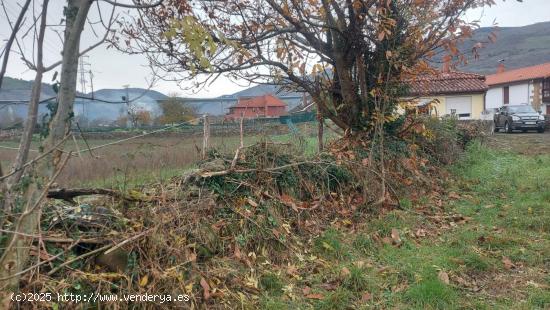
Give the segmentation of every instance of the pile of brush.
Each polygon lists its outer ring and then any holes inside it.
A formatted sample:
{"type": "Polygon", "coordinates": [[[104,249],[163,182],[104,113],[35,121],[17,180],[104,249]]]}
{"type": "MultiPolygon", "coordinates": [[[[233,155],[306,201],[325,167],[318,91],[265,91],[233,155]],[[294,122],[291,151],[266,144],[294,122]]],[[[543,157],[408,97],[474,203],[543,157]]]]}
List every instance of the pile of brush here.
{"type": "MultiPolygon", "coordinates": [[[[361,193],[356,190],[361,186],[347,167],[338,165],[328,153],[309,160],[295,156],[292,145],[262,142],[252,146],[240,148],[235,154],[224,156],[214,151],[197,169],[175,178],[166,184],[156,184],[126,193],[98,189],[52,190],[48,196],[65,200],[53,200],[42,221],[44,246],[33,253],[49,263],[42,264],[38,273],[32,273],[25,277],[24,291],[51,291],[78,294],[153,294],[188,295],[191,303],[200,304],[217,297],[235,308],[245,294],[258,295],[258,284],[244,282],[241,276],[244,270],[260,268],[261,264],[282,264],[291,256],[304,251],[300,241],[319,232],[332,220],[339,217],[348,217],[364,203],[361,193]],[[91,194],[101,194],[82,199],[76,197],[91,194]]],[[[132,304],[128,302],[117,305],[123,308],[132,304]]]]}
{"type": "MultiPolygon", "coordinates": [[[[185,295],[190,298],[185,307],[207,303],[223,308],[239,308],[245,299],[253,304],[260,292],[257,276],[275,265],[284,265],[293,257],[310,254],[304,244],[335,222],[352,223],[365,220],[367,214],[385,209],[399,208],[400,198],[414,192],[412,199],[419,199],[426,193],[442,190],[441,182],[442,169],[426,156],[419,141],[430,139],[425,135],[413,143],[403,139],[387,138],[385,156],[382,160],[373,150],[372,141],[340,141],[332,145],[329,152],[306,158],[299,155],[292,145],[263,142],[240,148],[233,154],[220,154],[213,150],[199,168],[163,184],[157,184],[124,193],[106,190],[55,191],[49,196],[64,199],[51,204],[42,223],[44,237],[34,252],[36,258],[47,262],[25,277],[24,291],[42,291],[79,294],[144,294],[185,295]],[[103,195],[75,200],[79,193],[103,195]]],[[[160,302],[138,303],[118,301],[113,307],[155,308],[161,306],[160,302]]],[[[65,303],[65,307],[77,306],[65,303]]],[[[182,305],[167,303],[175,307],[182,305]]]]}

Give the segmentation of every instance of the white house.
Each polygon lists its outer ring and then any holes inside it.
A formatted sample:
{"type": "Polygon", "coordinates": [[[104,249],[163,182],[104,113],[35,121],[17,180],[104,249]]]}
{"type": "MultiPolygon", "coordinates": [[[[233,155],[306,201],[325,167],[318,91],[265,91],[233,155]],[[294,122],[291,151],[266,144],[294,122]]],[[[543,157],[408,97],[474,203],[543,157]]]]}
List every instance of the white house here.
{"type": "Polygon", "coordinates": [[[419,106],[430,103],[430,111],[424,111],[436,116],[455,115],[460,119],[481,119],[485,104],[484,100],[485,94],[488,89],[484,76],[472,73],[453,71],[445,71],[432,74],[419,76],[407,82],[409,89],[409,96],[405,99],[417,101],[419,106]]]}
{"type": "Polygon", "coordinates": [[[504,70],[503,66],[499,67],[499,72],[486,76],[486,82],[489,87],[486,96],[486,109],[492,109],[507,105],[527,104],[532,105],[535,110],[540,111],[544,114],[550,115],[550,63],[547,63],[539,65],[511,70],[504,70]]]}

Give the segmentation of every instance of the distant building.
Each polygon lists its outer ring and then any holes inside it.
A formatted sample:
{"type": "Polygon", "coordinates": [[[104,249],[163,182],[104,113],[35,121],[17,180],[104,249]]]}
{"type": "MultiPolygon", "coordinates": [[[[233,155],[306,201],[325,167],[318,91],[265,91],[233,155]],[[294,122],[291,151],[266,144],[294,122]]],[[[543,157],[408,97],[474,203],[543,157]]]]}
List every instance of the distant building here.
{"type": "Polygon", "coordinates": [[[261,118],[276,118],[287,114],[287,104],[271,94],[266,94],[266,95],[255,97],[248,99],[239,99],[238,103],[234,106],[229,108],[229,113],[224,117],[227,119],[239,119],[242,117],[246,119],[261,118]]]}
{"type": "Polygon", "coordinates": [[[487,104],[486,109],[492,109],[499,108],[505,105],[529,104],[536,110],[541,111],[545,114],[550,115],[550,62],[538,65],[511,70],[505,70],[504,65],[500,65],[497,73],[487,76],[487,83],[489,86],[486,99],[487,104]]]}
{"type": "Polygon", "coordinates": [[[484,76],[472,73],[453,71],[447,71],[418,77],[413,80],[407,82],[409,89],[409,99],[413,98],[417,100],[420,106],[430,103],[431,110],[426,112],[438,116],[449,115],[455,115],[460,119],[481,119],[485,103],[485,94],[488,89],[484,76]]]}

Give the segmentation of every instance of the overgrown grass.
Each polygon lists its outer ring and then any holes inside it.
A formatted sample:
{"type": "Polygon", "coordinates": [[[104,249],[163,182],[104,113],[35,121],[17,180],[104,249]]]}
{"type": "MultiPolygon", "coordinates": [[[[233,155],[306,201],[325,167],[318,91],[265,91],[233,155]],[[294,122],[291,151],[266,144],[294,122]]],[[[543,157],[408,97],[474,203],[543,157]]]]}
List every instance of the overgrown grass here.
{"type": "Polygon", "coordinates": [[[296,261],[297,268],[302,271],[298,280],[291,277],[280,277],[281,285],[296,287],[290,297],[287,292],[277,297],[270,295],[266,308],[285,309],[293,301],[293,308],[338,309],[354,308],[443,309],[550,309],[550,277],[543,272],[548,271],[550,252],[550,155],[532,157],[489,149],[475,142],[468,148],[462,160],[450,168],[455,180],[449,184],[449,192],[456,192],[460,198],[448,198],[442,208],[443,214],[464,216],[465,220],[456,222],[445,220],[439,222],[428,219],[415,211],[428,207],[429,200],[407,201],[405,210],[396,210],[381,214],[378,219],[369,220],[358,229],[349,229],[338,223],[311,240],[313,261],[296,261]],[[392,229],[399,231],[400,245],[386,244],[381,238],[390,237],[392,229]],[[302,294],[301,287],[307,286],[318,295],[302,294]],[[427,236],[419,237],[414,233],[421,228],[427,236]],[[513,266],[506,266],[504,259],[509,259],[513,266]]]}
{"type": "MultiPolygon", "coordinates": [[[[124,189],[139,187],[147,184],[166,181],[197,164],[201,160],[200,151],[202,144],[202,135],[190,136],[144,137],[124,142],[89,152],[88,147],[95,147],[115,142],[115,139],[78,139],[76,144],[70,139],[64,148],[79,155],[72,158],[58,178],[57,183],[65,187],[88,186],[97,186],[124,189]]],[[[284,143],[292,142],[296,152],[309,156],[317,154],[317,137],[311,136],[313,125],[308,124],[301,126],[298,134],[271,135],[267,133],[263,134],[245,135],[245,145],[250,145],[262,140],[284,143]]],[[[225,136],[212,136],[210,142],[210,147],[222,153],[233,154],[240,144],[240,138],[236,133],[225,136]]],[[[7,169],[16,156],[16,150],[6,149],[0,149],[0,164],[7,169]]],[[[18,148],[18,141],[1,141],[0,146],[18,148]]],[[[39,147],[40,140],[36,136],[30,149],[35,150],[39,147]]],[[[31,151],[30,158],[36,156],[36,151],[31,151]]]]}
{"type": "MultiPolygon", "coordinates": [[[[213,283],[221,286],[227,272],[253,294],[238,294],[239,308],[291,309],[550,309],[550,277],[547,273],[550,263],[550,155],[529,156],[494,150],[473,142],[460,161],[450,168],[453,177],[442,194],[438,188],[420,198],[402,198],[401,209],[379,208],[370,213],[344,209],[341,217],[337,216],[322,228],[316,227],[303,235],[293,234],[291,224],[302,225],[307,229],[316,219],[304,217],[303,222],[287,223],[281,214],[290,206],[243,199],[231,208],[213,204],[209,215],[222,219],[214,225],[201,225],[202,218],[197,217],[196,239],[202,242],[193,243],[196,257],[204,266],[210,263],[224,265],[222,274],[211,274],[213,283]],[[234,242],[221,239],[205,242],[218,229],[217,224],[222,225],[225,236],[234,237],[234,242]],[[232,251],[224,253],[239,260],[229,264],[218,256],[224,249],[232,251]],[[297,242],[293,249],[276,241],[291,238],[297,242]],[[222,246],[223,242],[233,242],[230,246],[222,246]],[[224,225],[224,219],[233,224],[224,225]]],[[[162,168],[155,174],[143,169],[134,174],[122,174],[103,181],[122,190],[154,181],[166,180],[190,166],[180,164],[162,168]]],[[[302,144],[292,143],[301,157],[307,157],[316,152],[315,137],[307,136],[302,144]]],[[[293,174],[276,174],[279,192],[289,193],[298,183],[288,177],[293,174]]],[[[161,241],[155,246],[179,250],[188,241],[179,239],[183,233],[178,231],[175,245],[167,247],[161,241]]],[[[256,189],[244,187],[237,178],[229,196],[238,190],[248,193],[256,189]]],[[[269,138],[276,142],[294,141],[292,134],[269,138]]],[[[314,181],[319,174],[313,167],[302,173],[314,181]]],[[[188,214],[188,205],[173,209],[188,214]]],[[[222,289],[220,296],[238,295],[222,289]]],[[[333,175],[339,171],[328,171],[333,175]]]]}

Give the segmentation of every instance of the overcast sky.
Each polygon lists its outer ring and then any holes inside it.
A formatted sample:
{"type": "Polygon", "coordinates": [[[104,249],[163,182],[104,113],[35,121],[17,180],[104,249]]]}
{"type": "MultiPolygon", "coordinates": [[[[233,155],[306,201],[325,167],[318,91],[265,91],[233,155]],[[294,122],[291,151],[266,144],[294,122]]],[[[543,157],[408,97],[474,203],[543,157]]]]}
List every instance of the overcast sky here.
{"type": "MultiPolygon", "coordinates": [[[[89,53],[88,61],[94,74],[94,89],[111,88],[120,88],[127,84],[133,87],[147,87],[150,74],[144,56],[131,56],[122,54],[112,49],[102,46],[89,53]]],[[[500,27],[511,27],[522,26],[540,22],[550,21],[550,0],[525,0],[521,3],[515,0],[496,0],[497,5],[489,8],[472,10],[466,15],[469,21],[479,20],[482,26],[492,26],[495,21],[500,27]]],[[[155,89],[166,94],[177,93],[182,96],[213,97],[233,93],[245,88],[237,85],[226,79],[220,78],[213,85],[194,94],[189,91],[184,91],[174,82],[159,82],[155,85],[155,89]]],[[[46,65],[59,59],[61,44],[55,32],[51,31],[47,33],[45,52],[45,59],[46,65]]],[[[30,80],[34,78],[34,73],[28,70],[16,54],[12,54],[12,60],[8,67],[7,76],[14,77],[30,80]]],[[[62,14],[62,8],[65,3],[65,0],[50,0],[51,5],[48,14],[48,24],[59,24],[62,14]]],[[[9,27],[1,7],[0,8],[0,51],[9,35],[9,27]]],[[[24,2],[20,0],[4,0],[6,8],[12,22],[16,19],[19,8],[18,3],[24,2]]],[[[82,47],[90,45],[97,39],[89,27],[85,31],[83,38],[82,47]]],[[[93,20],[97,19],[97,9],[95,5],[90,15],[93,20]]],[[[27,40],[26,45],[21,48],[25,50],[30,50],[32,40],[27,40]]],[[[48,83],[54,73],[50,72],[45,77],[44,81],[48,83]]],[[[107,12],[108,4],[102,3],[103,11],[107,12]]],[[[98,26],[96,32],[101,31],[98,26]]],[[[56,28],[62,30],[61,26],[56,28]]]]}

